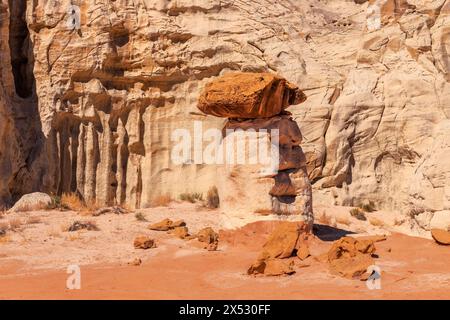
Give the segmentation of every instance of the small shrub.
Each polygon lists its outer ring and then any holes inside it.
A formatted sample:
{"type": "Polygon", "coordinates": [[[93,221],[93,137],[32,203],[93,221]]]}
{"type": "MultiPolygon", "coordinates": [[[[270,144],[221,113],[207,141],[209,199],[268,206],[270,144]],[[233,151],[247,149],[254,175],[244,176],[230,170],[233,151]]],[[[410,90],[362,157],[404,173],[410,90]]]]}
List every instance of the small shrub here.
{"type": "Polygon", "coordinates": [[[160,195],[154,198],[153,199],[151,202],[151,206],[154,207],[167,207],[172,201],[173,200],[169,194],[164,194],[166,195],[160,195]]]}
{"type": "Polygon", "coordinates": [[[84,222],[78,221],[76,221],[72,223],[72,224],[68,229],[69,232],[72,232],[84,229],[90,231],[99,231],[99,229],[96,224],[95,222],[89,221],[84,222]]]}
{"type": "Polygon", "coordinates": [[[215,186],[214,186],[210,188],[207,193],[207,207],[210,208],[218,208],[220,204],[220,201],[217,187],[215,186]]]}
{"type": "Polygon", "coordinates": [[[147,222],[148,221],[145,217],[145,215],[141,212],[137,212],[135,215],[136,220],[143,222],[147,222]]]}
{"type": "Polygon", "coordinates": [[[421,207],[413,206],[415,207],[413,207],[409,210],[407,214],[408,214],[409,217],[414,218],[418,215],[424,213],[425,211],[425,209],[421,207]]]}
{"type": "Polygon", "coordinates": [[[185,201],[187,201],[191,203],[194,203],[198,201],[203,201],[203,197],[202,193],[198,193],[194,192],[196,193],[184,193],[180,194],[180,200],[185,201]]]}
{"type": "Polygon", "coordinates": [[[82,210],[79,211],[79,214],[83,216],[95,216],[95,215],[98,210],[100,210],[100,207],[95,200],[91,200],[91,201],[86,202],[82,210]]]}
{"type": "Polygon", "coordinates": [[[70,208],[64,205],[61,200],[61,197],[56,195],[52,195],[51,197],[52,199],[51,203],[47,205],[47,209],[50,210],[59,210],[63,211],[65,210],[69,210],[70,208]]]}
{"type": "Polygon", "coordinates": [[[370,202],[361,205],[360,208],[362,210],[365,212],[372,212],[376,211],[375,203],[372,201],[368,201],[370,202]]]}
{"type": "Polygon", "coordinates": [[[366,221],[367,219],[363,211],[359,208],[354,208],[350,210],[350,215],[355,218],[361,221],[366,221]]]}
{"type": "Polygon", "coordinates": [[[63,208],[67,208],[73,211],[82,211],[86,209],[86,203],[75,193],[64,193],[61,197],[60,201],[61,205],[63,208]]]}

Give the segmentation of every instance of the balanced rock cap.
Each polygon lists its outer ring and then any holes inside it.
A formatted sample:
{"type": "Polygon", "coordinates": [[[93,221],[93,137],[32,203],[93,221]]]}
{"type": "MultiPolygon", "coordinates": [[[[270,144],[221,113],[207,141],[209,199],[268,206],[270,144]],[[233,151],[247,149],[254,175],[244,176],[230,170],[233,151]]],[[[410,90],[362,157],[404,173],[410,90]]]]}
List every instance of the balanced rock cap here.
{"type": "Polygon", "coordinates": [[[268,73],[246,73],[238,72],[236,73],[230,73],[218,78],[207,84],[199,99],[198,107],[203,113],[219,117],[251,119],[272,117],[282,113],[288,106],[301,103],[306,100],[306,96],[297,86],[274,74],[268,73]]]}

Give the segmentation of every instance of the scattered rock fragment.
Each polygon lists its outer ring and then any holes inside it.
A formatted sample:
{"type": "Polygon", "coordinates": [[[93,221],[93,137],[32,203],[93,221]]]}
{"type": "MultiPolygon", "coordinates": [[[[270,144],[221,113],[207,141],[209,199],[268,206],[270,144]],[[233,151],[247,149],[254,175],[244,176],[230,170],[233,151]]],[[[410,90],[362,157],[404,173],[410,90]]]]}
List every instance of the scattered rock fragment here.
{"type": "Polygon", "coordinates": [[[179,220],[174,222],[171,220],[167,218],[159,222],[152,224],[148,227],[150,230],[159,231],[167,231],[180,227],[185,227],[186,225],[185,221],[183,220],[179,220]]]}
{"type": "Polygon", "coordinates": [[[358,255],[354,257],[343,258],[334,260],[330,262],[330,268],[332,272],[338,274],[343,277],[351,279],[359,278],[365,274],[369,266],[374,264],[373,258],[368,255],[358,255]]]}
{"type": "Polygon", "coordinates": [[[263,247],[263,251],[261,255],[266,258],[277,258],[281,259],[291,257],[296,249],[298,244],[300,243],[299,238],[300,234],[306,234],[306,224],[299,222],[282,222],[276,227],[263,247]]]}
{"type": "Polygon", "coordinates": [[[134,243],[134,247],[137,249],[146,249],[155,248],[156,246],[155,240],[147,236],[142,235],[135,238],[134,243]]]}
{"type": "Polygon", "coordinates": [[[276,276],[285,274],[289,275],[295,273],[295,270],[293,269],[294,263],[293,261],[286,261],[278,259],[272,259],[266,261],[266,265],[265,267],[264,274],[268,276],[276,276]]]}
{"type": "Polygon", "coordinates": [[[360,240],[350,237],[343,237],[335,242],[328,252],[328,261],[331,272],[350,279],[361,278],[366,272],[368,267],[374,263],[372,256],[375,253],[376,249],[372,240],[360,240]]]}
{"type": "Polygon", "coordinates": [[[189,235],[188,228],[185,226],[180,226],[175,228],[170,231],[169,232],[177,237],[181,239],[184,239],[188,237],[189,235]]]}
{"type": "Polygon", "coordinates": [[[373,254],[375,251],[375,247],[373,241],[369,240],[358,240],[352,237],[344,237],[334,242],[328,253],[328,261],[336,260],[337,259],[344,258],[353,257],[361,253],[364,254],[373,254]]]}
{"type": "Polygon", "coordinates": [[[172,227],[173,221],[167,218],[159,222],[152,224],[148,227],[150,230],[161,231],[167,231],[171,229],[172,227]]]}
{"type": "Polygon", "coordinates": [[[289,261],[278,259],[271,259],[267,260],[259,259],[248,269],[247,273],[250,275],[263,274],[267,276],[271,276],[288,275],[295,273],[295,270],[293,269],[294,263],[293,261],[289,261]]]}
{"type": "Polygon", "coordinates": [[[185,227],[186,225],[185,221],[183,220],[178,220],[174,222],[173,221],[170,227],[173,228],[181,227],[185,227]]]}
{"type": "Polygon", "coordinates": [[[197,233],[197,238],[200,242],[204,242],[208,244],[210,244],[218,241],[218,233],[216,233],[211,227],[207,227],[202,229],[197,233]]]}
{"type": "Polygon", "coordinates": [[[206,246],[206,249],[209,251],[216,251],[218,247],[218,241],[211,243],[206,246]]]}
{"type": "Polygon", "coordinates": [[[298,247],[297,252],[297,256],[300,260],[304,260],[310,256],[310,254],[308,246],[304,243],[303,243],[298,247]]]}
{"type": "Polygon", "coordinates": [[[310,255],[307,241],[309,234],[307,231],[309,226],[302,222],[281,222],[273,231],[264,245],[261,253],[257,260],[248,270],[248,274],[262,274],[272,276],[286,274],[292,274],[296,271],[293,270],[294,262],[292,261],[282,260],[297,255],[299,259],[304,260],[310,255]]]}
{"type": "Polygon", "coordinates": [[[135,259],[129,262],[128,264],[134,266],[140,266],[142,264],[142,260],[139,258],[135,258],[135,259]]]}
{"type": "Polygon", "coordinates": [[[450,232],[445,230],[439,229],[431,229],[431,234],[433,238],[438,244],[445,245],[450,245],[450,232]]]}
{"type": "Polygon", "coordinates": [[[218,246],[218,240],[219,236],[217,232],[215,232],[211,227],[208,227],[201,229],[196,235],[197,240],[206,244],[204,248],[208,250],[209,251],[213,251],[217,250],[218,246]]]}

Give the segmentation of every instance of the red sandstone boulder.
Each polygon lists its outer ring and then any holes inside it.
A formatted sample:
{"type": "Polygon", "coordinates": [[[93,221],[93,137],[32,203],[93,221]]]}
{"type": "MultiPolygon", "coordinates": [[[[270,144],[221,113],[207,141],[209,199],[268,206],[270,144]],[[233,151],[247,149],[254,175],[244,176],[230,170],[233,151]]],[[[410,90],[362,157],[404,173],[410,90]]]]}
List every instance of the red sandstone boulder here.
{"type": "Polygon", "coordinates": [[[148,227],[150,230],[161,231],[167,231],[171,229],[173,224],[172,220],[166,218],[166,219],[163,220],[159,222],[152,224],[148,227]]]}
{"type": "Polygon", "coordinates": [[[269,118],[279,114],[290,105],[298,104],[305,101],[306,97],[302,91],[296,86],[288,82],[282,78],[270,73],[230,73],[218,78],[207,84],[199,99],[198,107],[203,113],[219,117],[232,118],[244,118],[248,119],[259,118],[269,118]]]}
{"type": "Polygon", "coordinates": [[[278,259],[271,259],[267,260],[258,260],[248,269],[247,273],[250,275],[263,274],[267,276],[272,276],[289,275],[295,273],[295,270],[293,269],[294,263],[293,261],[289,261],[278,259]]]}
{"type": "Polygon", "coordinates": [[[374,264],[374,261],[372,257],[376,250],[373,240],[360,240],[350,237],[343,237],[334,243],[327,255],[330,271],[343,277],[348,278],[360,278],[367,270],[370,265],[374,264]]]}
{"type": "Polygon", "coordinates": [[[440,229],[432,229],[431,232],[433,239],[438,243],[442,245],[450,245],[450,232],[440,229]]]}
{"type": "Polygon", "coordinates": [[[146,249],[155,248],[156,246],[154,239],[152,239],[147,236],[139,236],[135,238],[134,243],[134,247],[138,249],[146,249]]]}
{"type": "Polygon", "coordinates": [[[300,222],[282,222],[276,227],[263,247],[263,250],[261,254],[261,258],[268,259],[278,258],[279,259],[287,258],[292,257],[295,249],[296,251],[299,237],[302,233],[306,235],[306,225],[300,222]]]}

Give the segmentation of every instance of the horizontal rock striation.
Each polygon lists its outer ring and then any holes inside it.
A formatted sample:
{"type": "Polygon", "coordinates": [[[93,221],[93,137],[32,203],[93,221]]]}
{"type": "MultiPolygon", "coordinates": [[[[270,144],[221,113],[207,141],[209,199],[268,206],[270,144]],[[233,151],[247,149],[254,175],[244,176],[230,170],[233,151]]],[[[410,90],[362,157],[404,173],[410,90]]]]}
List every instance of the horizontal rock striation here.
{"type": "Polygon", "coordinates": [[[131,206],[147,206],[157,195],[169,193],[175,197],[182,192],[205,192],[215,181],[215,168],[199,164],[174,165],[170,160],[171,132],[178,128],[192,129],[192,120],[203,120],[203,128],[221,128],[224,121],[200,115],[196,110],[197,101],[205,84],[217,76],[233,71],[276,73],[303,89],[309,98],[301,107],[291,107],[292,117],[302,129],[307,172],[319,201],[353,206],[372,199],[378,208],[392,210],[409,216],[417,226],[427,229],[434,213],[450,209],[449,167],[450,67],[450,0],[291,1],[247,0],[146,0],[96,1],[0,0],[1,55],[0,84],[0,202],[10,204],[22,194],[33,191],[58,192],[79,192],[88,198],[107,203],[127,203],[131,206]],[[68,28],[68,10],[71,3],[80,7],[80,29],[68,28]]]}

